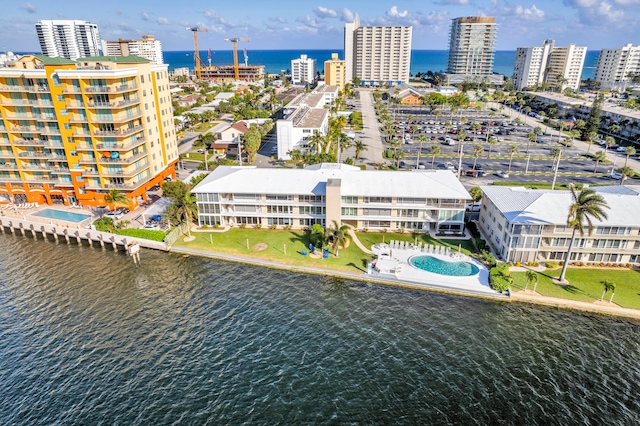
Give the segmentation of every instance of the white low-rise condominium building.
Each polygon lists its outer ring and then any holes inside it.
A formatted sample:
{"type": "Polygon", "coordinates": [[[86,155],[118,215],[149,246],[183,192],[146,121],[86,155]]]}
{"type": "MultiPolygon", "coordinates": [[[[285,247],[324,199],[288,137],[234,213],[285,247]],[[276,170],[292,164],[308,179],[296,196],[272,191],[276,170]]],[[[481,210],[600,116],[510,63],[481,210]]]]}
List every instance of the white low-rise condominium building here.
{"type": "Polygon", "coordinates": [[[307,58],[309,57],[303,53],[299,58],[291,61],[291,80],[293,84],[302,83],[311,83],[315,81],[316,77],[316,73],[317,63],[316,59],[307,58]]]}
{"type": "Polygon", "coordinates": [[[103,40],[102,43],[104,54],[106,56],[126,56],[133,55],[142,57],[147,59],[153,64],[164,64],[163,55],[161,42],[150,35],[144,35],[141,40],[118,39],[117,41],[109,41],[103,40]]]}
{"type": "Polygon", "coordinates": [[[599,56],[595,76],[595,80],[600,82],[603,89],[626,90],[627,87],[640,85],[639,83],[633,83],[630,75],[640,74],[640,46],[634,46],[630,43],[622,47],[618,48],[601,49],[599,56]]]}
{"type": "Polygon", "coordinates": [[[363,170],[357,167],[334,163],[324,163],[301,169],[282,169],[228,166],[218,167],[192,190],[197,199],[199,224],[210,226],[248,226],[305,228],[317,223],[327,227],[334,223],[347,224],[357,229],[384,230],[408,230],[450,232],[462,232],[466,202],[472,198],[453,173],[447,170],[391,171],[363,170]]]}
{"type": "Polygon", "coordinates": [[[101,53],[101,43],[97,25],[86,21],[76,20],[40,20],[35,25],[42,53],[47,56],[54,57],[62,57],[73,60],[83,57],[99,56],[101,53]]]}
{"type": "Polygon", "coordinates": [[[412,38],[412,26],[363,26],[357,21],[345,24],[344,45],[347,82],[351,82],[357,76],[363,84],[370,85],[388,84],[393,85],[409,82],[412,38]]]}
{"type": "Polygon", "coordinates": [[[276,122],[277,144],[277,157],[281,159],[291,159],[290,150],[300,150],[303,154],[310,148],[307,144],[309,139],[316,131],[321,135],[326,135],[328,128],[329,109],[327,107],[334,102],[338,94],[338,86],[319,85],[312,93],[302,93],[296,97],[283,108],[283,118],[276,122]]]}
{"type": "MultiPolygon", "coordinates": [[[[565,261],[567,251],[573,230],[567,226],[569,208],[573,201],[570,191],[531,190],[519,187],[482,186],[484,193],[480,212],[479,227],[490,245],[502,260],[514,262],[543,262],[548,260],[565,261]]],[[[616,264],[640,264],[640,215],[640,186],[627,186],[618,185],[592,188],[602,196],[610,208],[604,210],[609,218],[601,222],[594,218],[594,232],[589,236],[586,223],[584,235],[577,234],[572,250],[571,262],[589,264],[611,263],[616,264]]]]}

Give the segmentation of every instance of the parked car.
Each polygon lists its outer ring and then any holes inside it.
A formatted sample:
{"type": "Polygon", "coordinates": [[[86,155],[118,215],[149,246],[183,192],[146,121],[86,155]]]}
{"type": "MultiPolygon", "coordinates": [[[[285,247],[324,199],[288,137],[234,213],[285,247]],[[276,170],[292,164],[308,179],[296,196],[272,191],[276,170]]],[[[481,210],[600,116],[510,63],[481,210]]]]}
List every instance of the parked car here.
{"type": "Polygon", "coordinates": [[[425,163],[421,162],[419,162],[418,167],[418,169],[422,169],[421,170],[426,168],[426,167],[425,163]]]}
{"type": "Polygon", "coordinates": [[[159,184],[157,184],[155,185],[148,190],[152,192],[158,191],[162,188],[161,187],[159,184]]]}
{"type": "Polygon", "coordinates": [[[405,161],[400,161],[399,166],[401,168],[405,168],[406,166],[406,165],[405,161]]]}
{"type": "Polygon", "coordinates": [[[119,213],[116,209],[116,211],[111,211],[103,215],[103,217],[109,218],[115,221],[116,220],[121,220],[124,215],[123,213],[119,213]]]}
{"type": "Polygon", "coordinates": [[[475,203],[470,203],[466,205],[466,211],[469,212],[479,212],[481,208],[481,202],[473,202],[475,203]]]}
{"type": "Polygon", "coordinates": [[[124,215],[128,214],[131,211],[127,208],[118,208],[117,210],[116,208],[116,213],[118,213],[124,215]]]}
{"type": "Polygon", "coordinates": [[[481,164],[476,164],[475,163],[474,170],[483,170],[483,168],[481,164]]]}
{"type": "Polygon", "coordinates": [[[468,170],[465,172],[466,176],[475,177],[481,177],[485,175],[485,171],[481,170],[468,170]]]}
{"type": "Polygon", "coordinates": [[[149,220],[153,222],[161,222],[162,220],[162,219],[161,215],[154,215],[150,216],[149,220]]]}
{"type": "Polygon", "coordinates": [[[447,145],[455,145],[455,141],[453,139],[449,138],[446,138],[444,144],[447,145]]]}
{"type": "Polygon", "coordinates": [[[146,223],[142,228],[142,229],[153,230],[160,230],[160,226],[158,224],[152,223],[146,223]]]}
{"type": "Polygon", "coordinates": [[[455,166],[454,164],[450,162],[443,163],[443,167],[449,170],[455,170],[455,166]]]}
{"type": "Polygon", "coordinates": [[[615,150],[618,152],[624,152],[626,151],[626,147],[624,146],[620,146],[615,150]]]}
{"type": "Polygon", "coordinates": [[[505,178],[509,178],[509,174],[506,172],[500,171],[496,173],[498,177],[505,178]]]}
{"type": "Polygon", "coordinates": [[[616,172],[612,172],[608,174],[608,177],[612,179],[621,180],[623,177],[621,173],[616,172]]]}
{"type": "Polygon", "coordinates": [[[270,151],[270,154],[275,155],[273,154],[277,154],[278,150],[277,146],[273,146],[270,151]]]}

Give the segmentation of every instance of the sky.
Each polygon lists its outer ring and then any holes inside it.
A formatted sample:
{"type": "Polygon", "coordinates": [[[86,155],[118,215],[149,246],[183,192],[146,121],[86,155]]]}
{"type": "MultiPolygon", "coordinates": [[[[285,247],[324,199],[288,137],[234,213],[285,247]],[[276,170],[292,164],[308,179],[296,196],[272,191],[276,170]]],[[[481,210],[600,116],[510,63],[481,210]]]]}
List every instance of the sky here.
{"type": "Polygon", "coordinates": [[[200,49],[225,50],[230,48],[224,38],[243,37],[251,38],[251,42],[244,46],[248,49],[341,49],[343,45],[343,31],[345,23],[359,17],[361,25],[413,25],[413,49],[448,50],[447,38],[451,19],[462,16],[495,16],[498,27],[496,50],[514,50],[518,47],[538,46],[546,39],[555,39],[558,46],[574,43],[592,50],[640,43],[640,0],[538,0],[534,1],[508,0],[440,0],[414,1],[346,0],[281,0],[275,1],[253,0],[235,1],[167,0],[116,0],[98,1],[74,0],[32,0],[28,2],[1,0],[3,14],[0,18],[0,49],[21,52],[40,52],[34,25],[40,19],[81,19],[97,24],[102,39],[139,38],[143,35],[153,35],[162,42],[164,51],[193,49],[193,35],[186,27],[206,27],[208,32],[199,33],[200,49]]]}

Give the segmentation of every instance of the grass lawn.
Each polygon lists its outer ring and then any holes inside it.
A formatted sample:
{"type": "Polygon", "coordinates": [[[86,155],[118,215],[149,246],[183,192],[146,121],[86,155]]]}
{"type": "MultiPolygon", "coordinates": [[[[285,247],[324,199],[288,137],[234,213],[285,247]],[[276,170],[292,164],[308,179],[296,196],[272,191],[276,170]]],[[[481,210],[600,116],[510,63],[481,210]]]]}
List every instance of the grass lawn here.
{"type": "Polygon", "coordinates": [[[195,128],[191,129],[191,131],[196,132],[205,132],[209,130],[219,123],[215,122],[204,122],[206,123],[201,123],[196,126],[195,128]]]}
{"type": "Polygon", "coordinates": [[[316,259],[301,255],[302,250],[309,252],[309,240],[304,232],[296,230],[248,229],[232,229],[226,232],[201,232],[191,233],[197,238],[193,241],[185,243],[181,237],[175,244],[176,246],[267,260],[277,263],[300,266],[313,267],[357,273],[365,271],[367,264],[374,256],[363,253],[353,242],[345,249],[340,249],[338,258],[331,254],[328,259],[316,259]],[[267,248],[257,252],[254,247],[261,243],[267,244],[267,248]],[[247,238],[249,242],[249,249],[247,249],[247,238]],[[286,254],[283,252],[286,243],[286,254]]]}
{"type": "MultiPolygon", "coordinates": [[[[570,284],[563,286],[557,285],[552,282],[551,278],[560,276],[561,268],[553,270],[548,270],[538,274],[538,283],[536,291],[542,295],[547,296],[580,301],[591,302],[600,299],[603,289],[602,280],[613,281],[616,285],[615,294],[613,302],[625,308],[640,309],[640,271],[624,269],[568,268],[566,277],[570,284]]],[[[514,279],[512,287],[515,290],[523,290],[526,282],[525,272],[511,272],[514,279]]],[[[612,293],[606,293],[605,300],[609,299],[612,293]]]]}
{"type": "MultiPolygon", "coordinates": [[[[358,238],[366,248],[370,248],[373,244],[380,243],[384,240],[387,243],[392,240],[414,243],[416,238],[411,233],[407,232],[400,234],[392,232],[382,233],[366,233],[358,232],[357,234],[358,238]]],[[[461,246],[461,251],[467,255],[472,255],[476,253],[475,248],[471,240],[457,239],[434,239],[428,234],[419,234],[417,237],[418,242],[422,241],[425,244],[441,245],[449,247],[453,251],[457,251],[460,244],[461,246]]]]}
{"type": "MultiPolygon", "coordinates": [[[[187,161],[204,161],[204,155],[203,153],[199,153],[195,151],[192,151],[188,153],[188,158],[185,153],[183,158],[187,161]]],[[[208,159],[211,159],[212,155],[208,155],[208,159]]]]}

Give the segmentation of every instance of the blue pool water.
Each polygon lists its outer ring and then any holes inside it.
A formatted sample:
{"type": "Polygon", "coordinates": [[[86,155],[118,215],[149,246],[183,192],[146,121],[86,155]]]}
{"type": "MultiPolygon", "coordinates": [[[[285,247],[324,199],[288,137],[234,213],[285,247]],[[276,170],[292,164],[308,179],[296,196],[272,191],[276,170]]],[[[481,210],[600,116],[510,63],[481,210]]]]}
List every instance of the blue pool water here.
{"type": "Polygon", "coordinates": [[[88,214],[79,213],[47,208],[37,212],[30,215],[32,216],[43,217],[45,218],[64,221],[78,223],[92,217],[88,214]]]}
{"type": "Polygon", "coordinates": [[[426,255],[424,256],[417,256],[410,259],[411,265],[422,270],[442,275],[453,276],[472,276],[479,273],[479,268],[469,262],[459,261],[444,261],[431,256],[426,255]]]}

